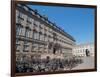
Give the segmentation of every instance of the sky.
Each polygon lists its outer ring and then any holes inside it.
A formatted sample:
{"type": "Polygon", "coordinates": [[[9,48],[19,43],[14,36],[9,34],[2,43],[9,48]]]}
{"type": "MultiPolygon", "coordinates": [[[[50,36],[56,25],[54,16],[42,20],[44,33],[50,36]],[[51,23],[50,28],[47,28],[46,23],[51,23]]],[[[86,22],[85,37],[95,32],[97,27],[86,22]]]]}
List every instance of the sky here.
{"type": "Polygon", "coordinates": [[[71,7],[67,7],[51,6],[35,5],[28,5],[29,7],[33,9],[37,9],[40,14],[42,15],[46,15],[51,22],[55,22],[57,26],[58,26],[65,30],[65,32],[66,32],[72,36],[73,36],[76,41],[76,45],[77,44],[89,43],[94,42],[94,17],[95,9],[91,8],[83,8],[71,7]]]}

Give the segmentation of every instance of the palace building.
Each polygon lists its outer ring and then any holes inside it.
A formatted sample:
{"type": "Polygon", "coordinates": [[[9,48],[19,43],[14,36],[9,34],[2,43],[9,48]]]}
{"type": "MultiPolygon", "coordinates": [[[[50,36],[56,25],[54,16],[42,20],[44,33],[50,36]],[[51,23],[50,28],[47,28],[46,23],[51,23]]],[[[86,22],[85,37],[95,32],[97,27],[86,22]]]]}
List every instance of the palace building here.
{"type": "Polygon", "coordinates": [[[73,55],[75,56],[79,56],[84,57],[89,56],[93,57],[95,53],[94,50],[94,43],[87,43],[85,44],[75,45],[73,49],[73,55]]]}
{"type": "Polygon", "coordinates": [[[52,59],[53,58],[65,58],[73,56],[72,51],[72,49],[75,44],[75,40],[72,36],[67,33],[62,29],[59,27],[54,23],[50,21],[47,17],[40,14],[39,13],[37,10],[29,8],[27,5],[21,4],[17,4],[16,7],[16,60],[24,60],[22,59],[28,60],[26,59],[31,60],[32,58],[43,59],[49,57],[52,59]]]}

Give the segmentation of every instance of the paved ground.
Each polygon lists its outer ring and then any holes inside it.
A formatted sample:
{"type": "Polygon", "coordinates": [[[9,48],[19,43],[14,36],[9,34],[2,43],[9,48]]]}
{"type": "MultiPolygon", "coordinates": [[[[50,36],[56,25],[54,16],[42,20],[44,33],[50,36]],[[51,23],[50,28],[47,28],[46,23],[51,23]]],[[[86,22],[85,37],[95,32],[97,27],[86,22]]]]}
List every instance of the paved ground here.
{"type": "Polygon", "coordinates": [[[73,69],[73,70],[80,69],[90,69],[94,68],[94,57],[83,57],[85,58],[81,58],[83,59],[83,63],[81,64],[80,64],[74,68],[73,69]]]}

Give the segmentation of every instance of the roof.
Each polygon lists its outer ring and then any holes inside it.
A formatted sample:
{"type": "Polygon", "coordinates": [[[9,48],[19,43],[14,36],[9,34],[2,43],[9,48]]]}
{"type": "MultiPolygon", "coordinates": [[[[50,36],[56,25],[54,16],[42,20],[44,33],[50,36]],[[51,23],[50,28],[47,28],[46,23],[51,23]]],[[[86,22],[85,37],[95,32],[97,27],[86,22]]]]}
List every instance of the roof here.
{"type": "Polygon", "coordinates": [[[26,9],[33,12],[38,15],[45,20],[46,24],[48,21],[49,25],[50,25],[56,28],[58,30],[64,35],[68,38],[74,41],[75,43],[75,40],[71,35],[66,32],[61,28],[59,27],[54,23],[50,21],[47,17],[48,16],[44,16],[38,13],[38,10],[34,9],[32,9],[26,5],[24,4],[19,4],[16,6],[22,7],[26,7],[26,9]],[[53,25],[51,25],[51,24],[52,24],[53,25]]]}

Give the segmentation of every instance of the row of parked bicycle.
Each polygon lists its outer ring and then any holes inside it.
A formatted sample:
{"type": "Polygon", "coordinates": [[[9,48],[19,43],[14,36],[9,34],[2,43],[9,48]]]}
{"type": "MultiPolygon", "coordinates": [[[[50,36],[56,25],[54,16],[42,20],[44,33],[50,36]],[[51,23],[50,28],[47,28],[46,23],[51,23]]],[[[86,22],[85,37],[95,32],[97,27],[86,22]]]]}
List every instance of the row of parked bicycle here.
{"type": "Polygon", "coordinates": [[[83,63],[83,60],[81,59],[77,59],[73,58],[71,59],[35,59],[30,62],[26,61],[16,61],[16,71],[17,73],[30,72],[45,72],[50,71],[48,72],[53,71],[57,71],[66,70],[70,70],[76,66],[81,63],[83,63]]]}

